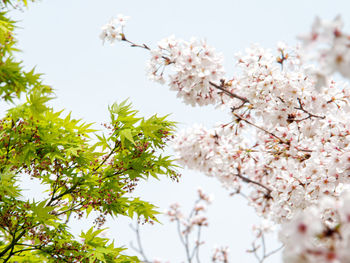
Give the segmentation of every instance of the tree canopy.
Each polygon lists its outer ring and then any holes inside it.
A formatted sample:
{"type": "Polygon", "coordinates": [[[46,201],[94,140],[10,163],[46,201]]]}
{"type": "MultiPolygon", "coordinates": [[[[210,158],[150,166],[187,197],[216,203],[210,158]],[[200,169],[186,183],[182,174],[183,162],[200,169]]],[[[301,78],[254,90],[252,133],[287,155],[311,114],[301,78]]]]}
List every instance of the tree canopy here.
{"type": "MultiPolygon", "coordinates": [[[[156,115],[147,118],[139,117],[137,111],[126,101],[109,106],[110,120],[101,131],[92,130],[91,125],[75,119],[63,111],[56,111],[48,104],[54,97],[53,89],[44,83],[39,73],[24,70],[22,62],[15,59],[13,55],[17,52],[15,35],[16,23],[10,18],[8,8],[16,5],[15,1],[3,0],[0,4],[0,90],[1,102],[12,105],[0,121],[0,262],[137,262],[138,258],[122,254],[124,248],[118,247],[109,239],[100,237],[101,228],[107,216],[117,217],[121,215],[146,221],[156,221],[156,207],[131,194],[139,181],[150,177],[167,176],[173,179],[177,178],[176,168],[169,156],[162,155],[162,151],[173,132],[174,123],[156,115]],[[34,178],[49,190],[40,200],[31,200],[27,199],[19,182],[21,177],[34,178]],[[80,238],[76,238],[70,231],[68,224],[72,216],[78,217],[89,216],[93,210],[98,214],[93,226],[86,232],[81,233],[80,238]]],[[[27,1],[23,0],[16,3],[27,5],[27,1]]]]}

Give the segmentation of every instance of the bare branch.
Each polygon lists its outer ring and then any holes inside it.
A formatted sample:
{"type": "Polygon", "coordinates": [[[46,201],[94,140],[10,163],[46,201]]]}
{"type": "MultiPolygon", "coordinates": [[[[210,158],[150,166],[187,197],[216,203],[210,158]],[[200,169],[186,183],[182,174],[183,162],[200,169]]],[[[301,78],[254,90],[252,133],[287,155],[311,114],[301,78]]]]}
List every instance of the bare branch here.
{"type": "Polygon", "coordinates": [[[140,233],[139,225],[136,221],[135,227],[131,224],[128,226],[135,232],[137,240],[137,244],[138,248],[134,247],[132,243],[130,244],[133,249],[140,254],[143,258],[142,262],[147,263],[151,263],[151,261],[149,261],[143,249],[140,233]]]}
{"type": "Polygon", "coordinates": [[[248,251],[252,253],[253,253],[255,257],[259,263],[264,263],[267,258],[280,251],[284,246],[285,245],[282,245],[276,249],[273,250],[269,252],[267,252],[266,247],[264,234],[263,234],[261,230],[260,233],[261,246],[256,246],[255,241],[252,244],[252,249],[248,251]],[[260,256],[258,255],[258,251],[261,247],[262,249],[262,255],[260,256]]]}

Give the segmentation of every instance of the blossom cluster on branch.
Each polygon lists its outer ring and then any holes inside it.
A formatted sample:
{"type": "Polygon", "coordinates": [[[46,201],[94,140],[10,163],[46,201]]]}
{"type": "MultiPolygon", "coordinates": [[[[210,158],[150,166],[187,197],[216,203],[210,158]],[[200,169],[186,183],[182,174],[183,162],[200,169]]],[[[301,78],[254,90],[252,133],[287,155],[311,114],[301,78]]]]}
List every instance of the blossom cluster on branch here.
{"type": "Polygon", "coordinates": [[[281,239],[286,245],[284,252],[284,257],[285,261],[290,262],[349,262],[350,254],[350,191],[345,191],[337,198],[325,196],[317,203],[298,213],[293,220],[284,224],[280,232],[281,239]]]}
{"type": "Polygon", "coordinates": [[[332,74],[336,72],[340,73],[343,77],[348,78],[350,77],[350,51],[349,47],[350,43],[350,35],[342,31],[344,25],[340,16],[338,16],[332,21],[322,20],[317,17],[313,23],[311,32],[307,34],[299,36],[304,49],[303,55],[306,59],[315,61],[318,65],[315,71],[317,78],[322,82],[326,80],[332,74]]]}
{"type": "MultiPolygon", "coordinates": [[[[201,263],[200,249],[205,243],[202,236],[203,227],[208,227],[209,223],[208,218],[205,213],[207,212],[207,206],[211,204],[213,197],[204,192],[200,186],[197,190],[198,198],[194,203],[190,212],[188,215],[184,214],[180,205],[177,203],[172,204],[165,214],[169,218],[170,222],[176,223],[178,236],[185,252],[185,262],[190,263],[194,262],[201,263]]],[[[165,261],[159,258],[149,260],[143,248],[141,240],[140,227],[136,223],[136,227],[132,226],[131,227],[135,233],[137,238],[137,247],[132,246],[142,257],[142,261],[145,263],[168,263],[171,261],[165,261]]],[[[214,248],[214,251],[211,257],[211,262],[216,263],[229,263],[229,251],[228,247],[222,246],[214,248]]]]}
{"type": "Polygon", "coordinates": [[[180,164],[217,178],[222,182],[224,187],[240,192],[243,183],[248,183],[251,189],[248,196],[249,202],[259,215],[275,224],[297,224],[304,221],[306,229],[313,229],[307,236],[297,231],[286,231],[293,228],[283,227],[281,231],[281,240],[284,245],[285,262],[343,262],[349,262],[346,221],[342,213],[347,195],[343,194],[343,189],[350,184],[350,86],[344,79],[350,77],[350,37],[342,31],[343,21],[338,17],[333,21],[324,21],[318,18],[314,22],[311,32],[300,37],[302,43],[294,48],[280,42],[275,50],[266,49],[256,45],[236,54],[237,72],[234,76],[224,77],[222,62],[222,56],[204,42],[194,39],[188,42],[171,37],[160,41],[155,49],[133,43],[124,36],[123,40],[135,47],[144,48],[150,52],[151,57],[148,63],[148,72],[151,79],[168,85],[187,104],[194,106],[212,104],[224,111],[228,111],[232,117],[232,122],[219,124],[210,130],[200,125],[195,125],[178,133],[173,142],[180,164]],[[330,214],[321,205],[324,195],[338,204],[339,209],[330,214]],[[323,228],[311,225],[318,220],[322,220],[323,224],[340,223],[330,227],[330,234],[323,228]],[[341,79],[334,73],[340,73],[341,79]]]}
{"type": "Polygon", "coordinates": [[[224,72],[222,64],[223,57],[215,52],[215,50],[204,42],[193,38],[189,41],[185,41],[181,39],[177,39],[173,36],[160,41],[157,48],[151,50],[151,58],[148,63],[149,78],[164,84],[165,80],[164,73],[166,66],[171,66],[172,73],[168,75],[168,83],[171,90],[177,91],[177,96],[183,99],[184,102],[193,106],[198,105],[205,105],[215,103],[218,98],[218,91],[209,83],[218,81],[224,76],[224,72]]]}

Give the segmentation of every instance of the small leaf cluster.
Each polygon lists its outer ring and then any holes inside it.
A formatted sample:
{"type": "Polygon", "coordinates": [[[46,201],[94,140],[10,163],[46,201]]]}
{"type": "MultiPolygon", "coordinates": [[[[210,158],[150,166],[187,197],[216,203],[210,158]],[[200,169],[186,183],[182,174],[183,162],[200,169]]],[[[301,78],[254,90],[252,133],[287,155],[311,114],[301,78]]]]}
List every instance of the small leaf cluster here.
{"type": "MultiPolygon", "coordinates": [[[[8,11],[5,7],[12,4],[12,1],[2,0],[0,3],[0,98],[5,101],[13,102],[14,98],[20,98],[21,94],[34,88],[50,90],[50,87],[43,84],[40,78],[40,74],[35,73],[34,67],[32,70],[28,71],[23,70],[22,62],[15,59],[14,52],[19,51],[16,47],[17,42],[15,37],[14,30],[16,28],[15,21],[14,21],[7,17],[8,11]]],[[[27,0],[22,2],[27,6],[27,0]]]]}
{"type": "Polygon", "coordinates": [[[28,6],[28,2],[33,2],[36,0],[16,0],[0,0],[0,8],[6,8],[10,7],[17,8],[21,6],[27,7],[28,6]]]}

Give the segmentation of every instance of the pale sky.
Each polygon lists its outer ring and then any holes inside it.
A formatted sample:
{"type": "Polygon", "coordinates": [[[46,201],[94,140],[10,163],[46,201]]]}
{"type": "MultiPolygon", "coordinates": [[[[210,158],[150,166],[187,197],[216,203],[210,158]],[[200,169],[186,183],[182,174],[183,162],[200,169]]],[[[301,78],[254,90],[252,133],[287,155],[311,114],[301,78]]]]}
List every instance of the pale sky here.
{"type": "MultiPolygon", "coordinates": [[[[108,121],[108,105],[129,98],[142,115],[149,116],[156,113],[163,115],[171,113],[171,120],[179,122],[179,129],[196,123],[202,123],[208,127],[227,118],[227,113],[209,108],[194,108],[185,105],[165,86],[161,86],[148,80],[145,74],[145,64],[149,56],[144,50],[131,48],[123,43],[116,43],[113,47],[107,44],[103,45],[98,37],[101,26],[120,13],[131,17],[125,29],[128,38],[136,42],[146,43],[151,47],[156,45],[157,41],[173,34],[177,37],[188,39],[193,36],[206,39],[208,44],[214,47],[225,55],[225,67],[229,78],[234,72],[234,54],[254,43],[260,43],[263,47],[274,48],[279,40],[292,44],[296,43],[295,37],[308,31],[316,14],[322,18],[331,19],[341,13],[349,32],[350,20],[346,10],[350,10],[350,1],[303,0],[286,1],[278,0],[228,0],[224,1],[196,0],[191,1],[179,0],[175,1],[159,0],[136,1],[104,0],[97,1],[87,0],[44,0],[32,5],[23,12],[15,12],[16,19],[20,21],[22,29],[18,31],[19,47],[24,51],[20,56],[29,68],[36,66],[38,72],[44,73],[43,79],[56,90],[57,99],[52,103],[57,110],[64,108],[72,112],[74,117],[96,123],[95,128],[99,128],[100,123],[108,121]]],[[[199,173],[181,170],[182,176],[179,184],[164,178],[159,182],[153,180],[141,185],[134,194],[159,206],[161,212],[174,202],[178,202],[188,210],[195,199],[197,186],[214,195],[215,199],[208,212],[210,225],[203,233],[206,244],[202,249],[202,263],[209,262],[213,245],[226,245],[230,247],[232,262],[246,263],[257,262],[254,257],[246,252],[252,242],[251,229],[253,224],[257,224],[260,220],[241,197],[229,197],[229,191],[222,188],[218,182],[199,173]]],[[[169,223],[166,218],[160,217],[164,225],[148,226],[143,229],[144,246],[149,258],[157,257],[178,263],[185,259],[185,254],[178,240],[174,225],[169,223]]],[[[109,229],[108,235],[116,240],[116,244],[129,246],[129,241],[136,238],[128,227],[129,220],[119,218],[107,222],[109,229]]],[[[81,228],[86,228],[87,224],[83,222],[73,222],[72,231],[79,234],[81,228]]],[[[281,262],[279,254],[266,262],[274,263],[281,262]]],[[[272,249],[279,245],[270,239],[267,246],[272,249]]]]}

